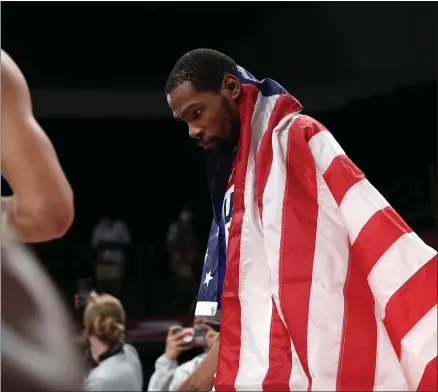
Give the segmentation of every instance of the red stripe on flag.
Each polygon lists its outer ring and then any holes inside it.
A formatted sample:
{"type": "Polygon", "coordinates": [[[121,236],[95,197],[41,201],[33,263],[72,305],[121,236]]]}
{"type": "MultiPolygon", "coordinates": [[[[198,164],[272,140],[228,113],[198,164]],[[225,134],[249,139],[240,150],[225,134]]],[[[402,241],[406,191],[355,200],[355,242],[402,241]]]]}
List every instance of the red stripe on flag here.
{"type": "MultiPolygon", "coordinates": [[[[350,246],[350,256],[348,273],[344,288],[344,321],[340,352],[337,385],[337,391],[373,390],[376,366],[377,344],[377,323],[375,315],[375,304],[373,295],[367,281],[367,275],[363,273],[362,265],[364,261],[368,262],[375,261],[376,254],[381,256],[393,242],[388,243],[384,241],[380,244],[376,244],[376,248],[370,246],[368,239],[368,233],[373,235],[374,241],[376,232],[374,227],[368,232],[367,226],[371,223],[369,221],[356,240],[354,246],[350,246]],[[366,248],[360,245],[366,242],[366,248]],[[381,253],[381,244],[384,248],[381,253]]],[[[363,172],[345,155],[341,155],[334,158],[329,167],[322,175],[338,205],[341,205],[345,195],[352,186],[365,178],[363,172]]]]}
{"type": "Polygon", "coordinates": [[[437,357],[433,358],[426,367],[421,380],[417,389],[417,391],[428,391],[432,392],[432,391],[436,392],[438,389],[437,358],[437,357]]]}
{"type": "Polygon", "coordinates": [[[272,148],[272,138],[273,130],[286,115],[299,111],[301,108],[295,99],[289,95],[280,95],[276,102],[268,123],[268,127],[262,138],[257,156],[255,169],[256,175],[256,191],[260,217],[262,220],[263,206],[263,194],[271,170],[273,153],[272,148]]]}
{"type": "Polygon", "coordinates": [[[273,306],[270,337],[269,368],[262,385],[262,391],[290,391],[289,382],[291,374],[292,364],[291,344],[289,334],[280,317],[274,300],[272,300],[273,306]]]}
{"type": "Polygon", "coordinates": [[[280,306],[290,335],[298,355],[301,364],[309,382],[307,389],[311,390],[312,381],[309,370],[307,341],[308,337],[308,323],[310,296],[312,281],[318,213],[318,208],[316,178],[316,167],[305,138],[307,119],[300,117],[293,124],[289,132],[286,159],[286,177],[280,255],[279,278],[279,286],[280,306]]]}
{"type": "Polygon", "coordinates": [[[390,247],[404,234],[412,232],[410,228],[392,207],[387,207],[374,214],[364,226],[360,232],[352,247],[352,251],[356,258],[360,258],[360,262],[365,275],[367,277],[377,262],[390,247]]]}
{"type": "Polygon", "coordinates": [[[401,341],[404,337],[437,303],[437,256],[435,256],[426,264],[391,297],[386,306],[384,323],[394,348],[399,358],[401,350],[401,341]]]}
{"type": "Polygon", "coordinates": [[[374,299],[366,278],[363,273],[356,255],[351,254],[344,291],[344,322],[340,353],[337,386],[337,391],[369,391],[373,390],[374,384],[376,361],[377,345],[377,326],[374,308],[374,299]]]}
{"type": "Polygon", "coordinates": [[[345,155],[338,155],[333,161],[323,175],[326,182],[330,187],[330,189],[338,205],[340,205],[347,191],[355,184],[365,178],[363,172],[345,155]]]}
{"type": "Polygon", "coordinates": [[[246,174],[252,134],[251,129],[251,121],[255,104],[258,94],[258,90],[251,86],[243,86],[242,93],[242,100],[245,104],[240,106],[241,131],[236,160],[234,196],[234,210],[229,235],[227,254],[227,263],[222,296],[222,310],[221,323],[226,326],[221,332],[221,337],[218,364],[218,368],[215,385],[216,391],[235,391],[235,382],[239,367],[241,339],[241,311],[239,295],[240,263],[240,250],[242,226],[244,213],[244,195],[246,174]]]}
{"type": "MultiPolygon", "coordinates": [[[[291,346],[289,334],[280,317],[274,301],[273,302],[273,314],[271,323],[269,363],[269,368],[264,380],[262,389],[268,391],[289,390],[289,382],[292,366],[292,361],[291,346]]],[[[260,217],[263,226],[263,196],[272,165],[273,152],[272,147],[272,140],[273,130],[285,116],[291,113],[297,112],[301,109],[293,98],[287,95],[283,95],[278,98],[270,117],[267,129],[261,141],[259,151],[257,155],[255,171],[256,175],[256,193],[260,217]]]]}
{"type": "Polygon", "coordinates": [[[307,143],[311,140],[311,138],[317,134],[322,131],[326,131],[328,129],[315,119],[311,117],[306,115],[302,115],[299,120],[299,125],[303,128],[304,134],[305,139],[307,143]]]}

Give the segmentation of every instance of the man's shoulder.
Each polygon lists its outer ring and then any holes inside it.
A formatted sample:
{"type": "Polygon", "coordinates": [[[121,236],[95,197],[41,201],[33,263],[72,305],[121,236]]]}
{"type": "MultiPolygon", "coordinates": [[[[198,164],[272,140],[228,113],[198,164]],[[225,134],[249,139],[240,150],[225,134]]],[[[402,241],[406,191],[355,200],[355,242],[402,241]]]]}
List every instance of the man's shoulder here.
{"type": "Polygon", "coordinates": [[[322,130],[326,130],[326,127],[320,122],[316,119],[308,115],[302,114],[298,114],[295,119],[293,125],[297,127],[298,128],[308,128],[322,130]]]}
{"type": "MultiPolygon", "coordinates": [[[[308,141],[315,135],[321,131],[326,131],[327,129],[324,125],[314,118],[308,115],[302,114],[291,114],[278,123],[277,127],[278,131],[285,131],[292,132],[298,137],[297,133],[301,134],[304,138],[308,141]]],[[[278,138],[283,133],[281,132],[276,132],[278,138]]]]}

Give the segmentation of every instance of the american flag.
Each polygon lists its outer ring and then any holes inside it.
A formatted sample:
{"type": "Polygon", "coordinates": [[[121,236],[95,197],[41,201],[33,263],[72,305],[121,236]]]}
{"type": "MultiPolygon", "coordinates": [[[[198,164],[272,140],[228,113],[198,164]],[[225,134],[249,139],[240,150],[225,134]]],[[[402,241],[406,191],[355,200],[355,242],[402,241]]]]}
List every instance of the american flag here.
{"type": "MultiPolygon", "coordinates": [[[[198,301],[196,309],[196,315],[202,316],[218,322],[220,321],[221,309],[221,299],[225,272],[226,260],[226,250],[224,222],[222,216],[222,209],[225,190],[229,177],[234,155],[225,156],[210,151],[207,155],[207,172],[210,191],[213,207],[213,213],[214,217],[211,226],[207,249],[205,256],[202,276],[198,296],[198,301]]],[[[286,90],[276,82],[270,79],[265,79],[261,82],[245,69],[239,66],[238,72],[239,81],[244,85],[257,87],[265,97],[277,96],[280,94],[287,94],[286,90]]]]}
{"type": "Polygon", "coordinates": [[[229,173],[230,162],[216,158],[209,162],[209,179],[214,209],[214,216],[199,294],[198,315],[218,315],[221,309],[221,340],[215,390],[335,391],[372,390],[437,390],[437,253],[415,234],[351,161],[330,133],[314,119],[300,114],[301,105],[279,85],[270,79],[259,81],[243,69],[238,68],[243,89],[240,105],[241,129],[235,173],[234,212],[226,251],[221,213],[223,194],[229,173]]]}

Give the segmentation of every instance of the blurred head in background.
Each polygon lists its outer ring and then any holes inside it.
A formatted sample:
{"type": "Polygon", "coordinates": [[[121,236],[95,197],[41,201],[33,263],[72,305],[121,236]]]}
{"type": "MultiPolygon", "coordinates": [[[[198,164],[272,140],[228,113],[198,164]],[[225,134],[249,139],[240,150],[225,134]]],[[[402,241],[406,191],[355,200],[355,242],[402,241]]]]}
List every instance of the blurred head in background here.
{"type": "Polygon", "coordinates": [[[102,218],[101,216],[99,223],[106,226],[110,227],[114,223],[114,219],[112,217],[108,216],[103,216],[102,218]]]}
{"type": "Polygon", "coordinates": [[[89,300],[84,313],[84,325],[86,334],[89,340],[92,356],[95,360],[110,347],[124,339],[126,316],[122,305],[118,299],[108,294],[98,294],[93,291],[90,295],[89,300]]]}
{"type": "Polygon", "coordinates": [[[191,208],[190,205],[186,204],[184,204],[179,216],[180,221],[185,224],[190,223],[193,217],[193,213],[191,208]]]}
{"type": "Polygon", "coordinates": [[[186,122],[189,128],[189,135],[197,141],[200,146],[207,150],[212,149],[218,149],[224,151],[232,151],[237,143],[240,131],[240,118],[237,103],[241,93],[241,86],[237,76],[237,65],[231,58],[217,51],[210,49],[196,49],[185,54],[177,61],[167,80],[165,91],[168,103],[176,119],[186,122]]]}

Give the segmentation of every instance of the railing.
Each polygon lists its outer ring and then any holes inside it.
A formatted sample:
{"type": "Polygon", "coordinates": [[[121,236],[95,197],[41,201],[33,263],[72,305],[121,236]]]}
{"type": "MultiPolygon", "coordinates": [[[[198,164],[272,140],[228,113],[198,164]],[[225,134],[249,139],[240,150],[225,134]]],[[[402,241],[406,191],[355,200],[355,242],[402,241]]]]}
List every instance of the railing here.
{"type": "MultiPolygon", "coordinates": [[[[133,318],[150,318],[178,316],[188,313],[189,304],[181,308],[179,312],[173,307],[178,279],[169,272],[167,267],[168,261],[163,247],[157,246],[147,248],[141,245],[134,245],[127,248],[126,252],[127,258],[121,298],[127,312],[133,318]]],[[[61,240],[38,245],[33,247],[39,259],[59,289],[68,306],[74,309],[74,296],[77,291],[77,278],[94,277],[94,261],[89,244],[77,243],[65,240],[61,240]]]]}
{"type": "MultiPolygon", "coordinates": [[[[184,314],[189,309],[181,309],[177,315],[171,303],[175,301],[177,279],[172,275],[167,267],[168,261],[164,245],[146,246],[136,243],[127,249],[127,265],[123,288],[123,301],[128,313],[134,317],[161,317],[178,316],[184,314]]],[[[89,243],[79,243],[66,240],[61,240],[35,246],[36,253],[56,283],[68,304],[73,308],[74,296],[77,290],[77,279],[81,277],[94,276],[93,260],[89,243]]],[[[388,190],[382,192],[389,201],[415,231],[431,231],[437,228],[437,196],[436,165],[431,164],[428,173],[424,173],[423,178],[410,178],[388,190]]]]}

